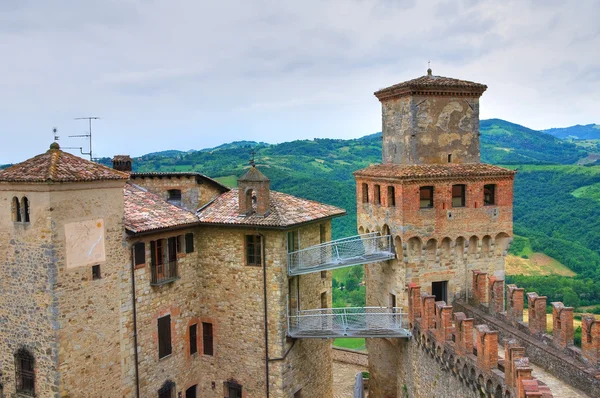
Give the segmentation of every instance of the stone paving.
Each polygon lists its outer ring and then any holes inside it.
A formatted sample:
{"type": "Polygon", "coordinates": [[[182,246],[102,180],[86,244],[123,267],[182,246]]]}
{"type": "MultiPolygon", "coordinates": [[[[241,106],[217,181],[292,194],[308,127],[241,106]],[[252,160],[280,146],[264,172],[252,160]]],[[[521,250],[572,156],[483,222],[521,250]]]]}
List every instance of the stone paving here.
{"type": "Polygon", "coordinates": [[[353,396],[355,378],[357,373],[363,371],[367,371],[367,368],[362,366],[334,361],[333,364],[333,398],[352,398],[353,396]]]}

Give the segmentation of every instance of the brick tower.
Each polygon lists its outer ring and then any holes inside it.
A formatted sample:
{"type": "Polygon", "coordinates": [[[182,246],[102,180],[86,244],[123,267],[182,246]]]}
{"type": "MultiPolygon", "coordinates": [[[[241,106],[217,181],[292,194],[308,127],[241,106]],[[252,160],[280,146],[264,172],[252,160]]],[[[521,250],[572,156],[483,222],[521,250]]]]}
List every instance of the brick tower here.
{"type": "MultiPolygon", "coordinates": [[[[500,279],[504,278],[504,257],[512,235],[512,204],[514,171],[480,162],[479,98],[488,87],[482,84],[432,75],[430,68],[427,75],[379,90],[375,94],[382,104],[382,163],[355,172],[357,192],[357,220],[359,233],[378,231],[393,235],[396,260],[367,266],[367,306],[407,306],[407,285],[412,283],[421,287],[421,291],[436,295],[436,301],[451,302],[458,298],[471,297],[472,270],[477,270],[500,279]]],[[[397,397],[396,381],[401,343],[386,339],[368,339],[367,344],[370,355],[371,391],[375,396],[397,397]]]]}

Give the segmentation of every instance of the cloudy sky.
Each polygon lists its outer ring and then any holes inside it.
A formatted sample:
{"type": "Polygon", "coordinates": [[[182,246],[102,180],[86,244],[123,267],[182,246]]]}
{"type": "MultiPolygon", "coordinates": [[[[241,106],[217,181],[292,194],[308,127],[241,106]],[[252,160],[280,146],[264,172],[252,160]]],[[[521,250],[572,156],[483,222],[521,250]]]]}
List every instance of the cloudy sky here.
{"type": "Polygon", "coordinates": [[[243,1],[165,0],[0,0],[0,131],[4,142],[0,148],[0,164],[20,161],[46,150],[52,139],[52,127],[58,127],[61,146],[81,146],[85,141],[67,136],[87,132],[87,124],[72,118],[86,116],[101,116],[94,126],[94,156],[110,156],[119,153],[137,155],[167,149],[200,149],[236,140],[276,142],[315,137],[352,138],[380,131],[380,104],[372,94],[377,89],[425,74],[430,59],[434,74],[476,81],[490,86],[481,101],[481,118],[501,118],[538,129],[600,122],[600,0],[477,0],[449,1],[367,0],[247,0],[243,1]]]}

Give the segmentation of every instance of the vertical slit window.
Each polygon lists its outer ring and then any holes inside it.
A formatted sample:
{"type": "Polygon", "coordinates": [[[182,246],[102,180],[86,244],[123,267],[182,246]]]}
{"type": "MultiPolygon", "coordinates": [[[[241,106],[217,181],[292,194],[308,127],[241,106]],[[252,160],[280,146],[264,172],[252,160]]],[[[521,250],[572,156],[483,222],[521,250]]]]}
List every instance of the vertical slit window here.
{"type": "Polygon", "coordinates": [[[185,236],[185,245],[186,253],[190,253],[194,252],[194,237],[193,233],[187,233],[185,236]]]}
{"type": "Polygon", "coordinates": [[[203,351],[204,355],[213,356],[214,352],[213,337],[213,327],[212,323],[208,323],[202,322],[203,342],[203,351]]]}
{"type": "Polygon", "coordinates": [[[23,221],[26,222],[30,222],[29,207],[29,201],[27,197],[23,197],[23,221]]]}
{"type": "Polygon", "coordinates": [[[35,396],[35,381],[34,358],[30,352],[24,349],[20,349],[15,356],[16,368],[16,387],[17,393],[29,396],[35,396]]]}
{"type": "Polygon", "coordinates": [[[488,206],[491,205],[495,205],[496,203],[495,199],[496,195],[496,185],[494,184],[486,184],[488,185],[484,185],[484,205],[488,206]]]}
{"type": "Polygon", "coordinates": [[[145,264],[146,260],[145,259],[145,243],[143,242],[137,242],[139,243],[135,243],[133,248],[134,254],[134,265],[137,266],[145,264]]]}
{"type": "Polygon", "coordinates": [[[381,203],[381,194],[380,185],[374,185],[374,202],[376,205],[380,205],[381,203]]]}
{"type": "Polygon", "coordinates": [[[13,197],[12,205],[13,217],[13,221],[17,222],[21,222],[22,221],[21,208],[19,200],[17,197],[13,197]]]}
{"type": "Polygon", "coordinates": [[[420,208],[433,208],[434,201],[433,200],[434,188],[435,187],[431,186],[420,187],[420,208]]]}
{"type": "Polygon", "coordinates": [[[395,187],[393,186],[388,186],[387,189],[387,203],[388,207],[395,207],[396,203],[395,202],[395,187]]]}
{"type": "Polygon", "coordinates": [[[368,183],[362,183],[362,202],[364,203],[368,203],[369,201],[368,183]]]}
{"type": "Polygon", "coordinates": [[[465,207],[466,201],[466,186],[462,184],[457,184],[459,185],[453,185],[452,188],[452,206],[455,207],[465,207]]]}
{"type": "Polygon", "coordinates": [[[171,354],[172,353],[171,336],[171,319],[170,315],[163,316],[165,317],[158,318],[158,334],[159,354],[159,358],[162,358],[171,354]]]}
{"type": "Polygon", "coordinates": [[[299,236],[298,231],[290,231],[287,233],[288,249],[288,253],[294,252],[299,250],[299,236]]]}
{"type": "Polygon", "coordinates": [[[194,324],[189,327],[189,339],[190,355],[196,354],[198,350],[197,349],[197,324],[194,324]]]}

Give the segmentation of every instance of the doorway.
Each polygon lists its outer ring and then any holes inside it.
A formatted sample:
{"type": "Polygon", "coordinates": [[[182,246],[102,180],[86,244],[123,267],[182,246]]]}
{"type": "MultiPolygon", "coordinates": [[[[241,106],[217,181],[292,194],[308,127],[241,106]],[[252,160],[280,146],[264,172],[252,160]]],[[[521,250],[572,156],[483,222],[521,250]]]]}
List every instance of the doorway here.
{"type": "Polygon", "coordinates": [[[185,397],[186,398],[196,398],[197,396],[197,385],[194,385],[186,390],[185,397]]]}
{"type": "Polygon", "coordinates": [[[436,297],[435,301],[443,301],[447,303],[448,303],[447,298],[447,287],[448,281],[441,281],[437,282],[432,282],[432,290],[431,288],[432,293],[430,293],[436,297]]]}

